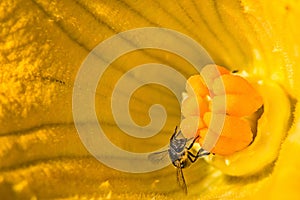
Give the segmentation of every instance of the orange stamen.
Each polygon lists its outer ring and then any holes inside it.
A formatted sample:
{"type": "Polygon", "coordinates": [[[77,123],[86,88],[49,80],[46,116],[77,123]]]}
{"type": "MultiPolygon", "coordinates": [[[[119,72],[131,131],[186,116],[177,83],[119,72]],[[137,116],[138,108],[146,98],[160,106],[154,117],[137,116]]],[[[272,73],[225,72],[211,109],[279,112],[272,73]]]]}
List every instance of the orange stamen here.
{"type": "Polygon", "coordinates": [[[206,96],[209,93],[204,81],[200,75],[193,75],[195,76],[191,76],[187,81],[186,88],[186,90],[189,96],[197,95],[202,97],[206,96]]]}
{"type": "MultiPolygon", "coordinates": [[[[252,133],[250,125],[246,120],[239,117],[230,116],[226,115],[222,131],[216,144],[216,145],[211,152],[214,153],[222,155],[227,155],[243,149],[249,145],[252,142],[253,138],[253,133],[252,133]]],[[[206,112],[204,116],[204,122],[213,132],[217,133],[217,130],[214,130],[214,126],[210,126],[210,121],[212,114],[217,115],[221,115],[219,114],[215,114],[210,112],[206,112]]],[[[201,130],[200,131],[200,138],[199,142],[201,146],[202,145],[208,129],[203,129],[201,130]]]]}
{"type": "Polygon", "coordinates": [[[229,74],[225,74],[215,79],[213,84],[213,88],[214,94],[219,95],[224,95],[224,91],[222,86],[224,85],[225,87],[226,94],[247,94],[253,96],[260,96],[258,93],[247,80],[240,76],[236,75],[229,74]]]}
{"type": "Polygon", "coordinates": [[[200,135],[199,142],[202,146],[208,129],[217,132],[213,127],[218,127],[217,124],[213,125],[215,123],[220,123],[216,119],[211,125],[210,121],[212,114],[216,116],[222,113],[225,118],[224,126],[216,145],[211,152],[222,155],[228,155],[245,148],[253,141],[253,134],[249,122],[242,117],[250,116],[258,110],[263,104],[263,100],[261,96],[247,80],[240,76],[231,74],[226,68],[214,65],[207,65],[202,69],[201,74],[190,77],[187,82],[186,89],[189,96],[182,104],[182,113],[185,118],[181,124],[181,129],[186,136],[193,137],[198,134],[200,135]],[[216,68],[216,66],[219,73],[216,73],[216,68]]]}
{"type": "Polygon", "coordinates": [[[202,75],[204,82],[205,80],[206,86],[207,86],[209,91],[212,92],[213,90],[213,83],[216,78],[224,74],[229,74],[230,72],[225,68],[220,66],[214,65],[206,65],[201,71],[201,77],[202,75]]]}
{"type": "Polygon", "coordinates": [[[186,138],[191,138],[196,136],[199,129],[201,129],[205,128],[205,125],[202,119],[199,117],[193,116],[195,117],[188,117],[182,120],[181,125],[180,123],[180,128],[183,134],[186,138]]]}
{"type": "MultiPolygon", "coordinates": [[[[226,113],[229,115],[241,117],[250,115],[257,111],[262,105],[262,98],[259,96],[253,96],[246,94],[226,94],[225,100],[226,106],[226,113]]],[[[224,96],[220,96],[215,96],[212,100],[212,104],[210,104],[210,110],[211,110],[216,113],[220,113],[222,112],[224,108],[223,104],[224,100],[224,96]]]]}
{"type": "Polygon", "coordinates": [[[195,116],[203,116],[203,114],[209,110],[208,107],[208,103],[206,100],[199,96],[192,96],[187,98],[182,102],[182,106],[181,110],[184,117],[195,116]]]}

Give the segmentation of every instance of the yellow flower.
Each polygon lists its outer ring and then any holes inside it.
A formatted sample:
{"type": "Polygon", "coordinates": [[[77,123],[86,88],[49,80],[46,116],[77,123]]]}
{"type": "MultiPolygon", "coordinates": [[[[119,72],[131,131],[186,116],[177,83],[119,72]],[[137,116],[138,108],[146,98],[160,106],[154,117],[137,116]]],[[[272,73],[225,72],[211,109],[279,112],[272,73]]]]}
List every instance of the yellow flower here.
{"type": "MultiPolygon", "coordinates": [[[[136,1],[132,0],[116,1],[69,0],[61,1],[35,0],[31,1],[15,0],[0,1],[0,178],[0,196],[5,199],[43,199],[47,198],[84,199],[174,199],[179,198],[200,199],[297,199],[299,195],[298,186],[300,160],[296,154],[300,150],[299,109],[297,102],[300,92],[299,71],[300,58],[299,53],[300,45],[298,20],[300,16],[300,2],[295,0],[269,1],[231,1],[227,0],[183,1],[168,0],[164,1],[136,1]],[[291,122],[292,126],[283,140],[276,160],[264,169],[250,176],[228,176],[202,159],[184,171],[189,190],[189,196],[185,197],[177,186],[174,167],[170,166],[155,172],[140,174],[125,173],[109,168],[94,158],[83,146],[73,122],[72,111],[72,94],[74,81],[81,64],[89,53],[97,44],[122,31],[150,26],[169,28],[188,35],[202,45],[209,53],[215,62],[232,70],[246,71],[250,76],[266,79],[280,87],[291,101],[292,109],[291,122]]],[[[148,110],[153,103],[164,104],[168,118],[159,135],[146,139],[133,138],[123,133],[116,125],[110,107],[110,98],[114,86],[124,73],[136,66],[147,63],[159,63],[171,66],[187,78],[197,72],[186,60],[166,51],[151,49],[145,49],[129,53],[118,58],[105,72],[98,85],[96,97],[96,109],[98,119],[110,140],[116,145],[133,152],[146,152],[156,150],[166,144],[175,126],[180,124],[180,106],[174,95],[167,88],[157,85],[145,85],[134,92],[129,103],[132,117],[137,124],[144,126],[149,123],[148,110]]],[[[265,122],[265,126],[274,126],[285,122],[277,121],[272,123],[265,122]]],[[[274,95],[273,101],[281,108],[283,104],[274,95]]],[[[269,115],[281,116],[283,109],[269,115]]],[[[89,92],[82,88],[82,94],[89,92]]]]}

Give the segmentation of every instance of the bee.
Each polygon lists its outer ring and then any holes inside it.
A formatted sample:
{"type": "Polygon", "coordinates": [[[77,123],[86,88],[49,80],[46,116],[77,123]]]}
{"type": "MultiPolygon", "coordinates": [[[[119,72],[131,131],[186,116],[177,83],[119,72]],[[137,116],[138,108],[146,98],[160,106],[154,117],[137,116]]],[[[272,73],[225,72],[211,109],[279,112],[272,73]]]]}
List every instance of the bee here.
{"type": "Polygon", "coordinates": [[[169,158],[174,166],[176,167],[177,171],[177,181],[180,187],[186,195],[188,192],[187,187],[182,169],[187,167],[191,165],[191,163],[194,163],[197,159],[210,154],[211,153],[207,151],[202,148],[199,149],[195,155],[191,151],[196,141],[199,136],[189,139],[185,138],[181,131],[177,131],[177,127],[176,127],[174,132],[170,139],[169,148],[167,150],[150,154],[148,158],[153,162],[155,163],[159,162],[165,158],[169,155],[169,158]]]}

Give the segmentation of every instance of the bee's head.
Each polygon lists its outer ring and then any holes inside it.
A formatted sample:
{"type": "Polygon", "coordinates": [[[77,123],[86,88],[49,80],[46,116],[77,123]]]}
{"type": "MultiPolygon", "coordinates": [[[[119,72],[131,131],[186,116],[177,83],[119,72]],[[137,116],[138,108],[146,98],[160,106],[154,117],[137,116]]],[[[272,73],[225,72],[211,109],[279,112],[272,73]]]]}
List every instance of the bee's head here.
{"type": "Polygon", "coordinates": [[[191,164],[191,162],[189,158],[185,155],[186,156],[183,156],[180,160],[180,164],[181,168],[185,168],[190,166],[191,164]]]}
{"type": "Polygon", "coordinates": [[[185,168],[189,166],[190,166],[191,162],[190,161],[186,155],[181,155],[183,156],[179,159],[174,161],[173,164],[175,167],[180,168],[185,168]]]}
{"type": "Polygon", "coordinates": [[[180,164],[181,168],[184,168],[189,166],[189,164],[188,159],[182,159],[181,161],[180,159],[180,164]]]}

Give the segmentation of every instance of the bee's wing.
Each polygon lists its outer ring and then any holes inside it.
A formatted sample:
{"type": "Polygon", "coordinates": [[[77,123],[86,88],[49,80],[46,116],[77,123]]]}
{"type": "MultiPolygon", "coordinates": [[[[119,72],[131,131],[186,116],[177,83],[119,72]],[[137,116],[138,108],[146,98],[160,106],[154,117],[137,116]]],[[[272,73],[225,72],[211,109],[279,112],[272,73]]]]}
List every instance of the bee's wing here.
{"type": "Polygon", "coordinates": [[[152,153],[148,155],[148,159],[153,163],[171,163],[171,161],[168,154],[169,154],[168,151],[168,149],[166,149],[166,150],[158,152],[152,153]]]}
{"type": "Polygon", "coordinates": [[[187,193],[187,188],[183,173],[181,166],[180,168],[180,164],[179,161],[176,167],[177,169],[177,181],[179,185],[184,192],[186,195],[187,193]]]}

